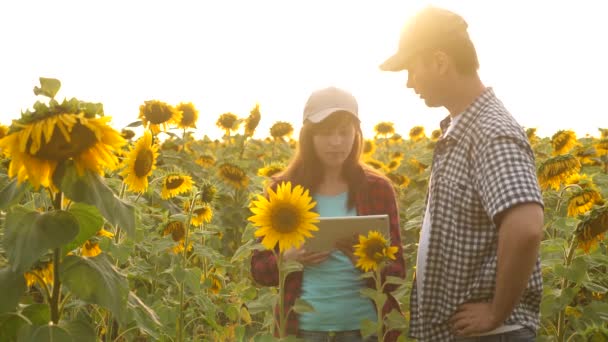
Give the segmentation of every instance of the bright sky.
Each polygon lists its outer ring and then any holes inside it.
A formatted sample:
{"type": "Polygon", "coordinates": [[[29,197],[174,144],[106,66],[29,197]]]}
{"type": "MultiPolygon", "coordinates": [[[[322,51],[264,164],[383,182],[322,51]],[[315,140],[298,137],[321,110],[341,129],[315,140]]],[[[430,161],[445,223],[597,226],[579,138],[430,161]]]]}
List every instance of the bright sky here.
{"type": "Polygon", "coordinates": [[[485,84],[493,88],[519,122],[526,127],[537,127],[539,135],[548,137],[560,129],[573,129],[581,136],[587,133],[598,136],[598,127],[608,127],[605,103],[608,75],[608,51],[606,47],[608,28],[602,1],[397,1],[339,1],[319,0],[297,1],[117,1],[19,0],[0,3],[0,122],[6,125],[37,100],[32,91],[40,76],[59,78],[63,85],[57,99],[72,97],[104,104],[106,115],[112,116],[114,126],[118,129],[137,119],[140,104],[149,99],[158,99],[175,105],[181,101],[192,101],[200,112],[198,136],[220,137],[223,132],[214,124],[220,114],[228,111],[245,118],[256,102],[260,103],[262,116],[258,136],[267,136],[269,127],[278,120],[291,122],[299,130],[304,102],[311,91],[319,87],[335,85],[350,89],[358,99],[365,135],[371,137],[373,125],[381,121],[393,121],[399,134],[406,136],[412,126],[424,125],[429,135],[446,113],[443,109],[428,109],[418,97],[405,87],[407,73],[380,72],[377,65],[396,50],[400,30],[406,19],[425,4],[432,3],[458,12],[468,21],[470,34],[476,45],[481,65],[480,74],[485,84]]]}

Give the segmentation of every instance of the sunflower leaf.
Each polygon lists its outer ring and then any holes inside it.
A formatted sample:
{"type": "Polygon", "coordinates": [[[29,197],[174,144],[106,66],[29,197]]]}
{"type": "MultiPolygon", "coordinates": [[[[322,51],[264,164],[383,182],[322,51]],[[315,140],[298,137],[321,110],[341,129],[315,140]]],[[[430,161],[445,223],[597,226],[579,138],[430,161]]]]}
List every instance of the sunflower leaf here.
{"type": "Polygon", "coordinates": [[[10,270],[8,266],[0,270],[0,293],[3,293],[0,297],[0,313],[14,311],[22,295],[26,289],[25,279],[22,273],[17,273],[10,270]]]}
{"type": "Polygon", "coordinates": [[[143,124],[141,120],[140,120],[133,122],[127,125],[126,127],[138,127],[142,125],[143,124]]]}
{"type": "Polygon", "coordinates": [[[39,87],[34,87],[34,94],[38,96],[39,95],[47,96],[51,99],[55,97],[61,86],[61,82],[57,79],[40,77],[39,79],[41,86],[39,87]]]}
{"type": "Polygon", "coordinates": [[[29,329],[22,329],[19,333],[18,341],[38,341],[61,342],[71,342],[75,340],[71,337],[68,331],[61,327],[56,325],[43,325],[39,326],[29,326],[29,329]]]}
{"type": "Polygon", "coordinates": [[[119,199],[98,175],[86,170],[82,176],[79,176],[73,161],[66,161],[58,166],[53,176],[53,182],[59,185],[60,190],[64,192],[69,198],[76,202],[83,202],[87,204],[95,206],[104,217],[110,222],[123,228],[131,237],[135,237],[135,210],[133,206],[119,199]]]}
{"type": "Polygon", "coordinates": [[[27,187],[28,182],[24,182],[19,185],[16,178],[14,180],[7,184],[0,192],[0,210],[3,210],[14,204],[18,203],[26,192],[28,185],[27,187]]]}
{"type": "Polygon", "coordinates": [[[407,324],[405,319],[404,316],[395,309],[394,309],[386,316],[385,321],[387,325],[390,329],[393,329],[402,330],[407,328],[407,324]]]}
{"type": "Polygon", "coordinates": [[[91,258],[85,258],[73,255],[66,256],[62,265],[61,280],[70,291],[79,298],[86,302],[91,303],[98,304],[110,310],[121,323],[125,323],[126,315],[126,304],[128,300],[129,288],[128,282],[125,276],[120,273],[111,263],[108,256],[104,254],[91,258]]]}
{"type": "Polygon", "coordinates": [[[31,321],[33,325],[42,325],[47,324],[51,321],[50,307],[46,304],[35,303],[22,308],[21,314],[26,317],[31,321]]]}
{"type": "Polygon", "coordinates": [[[158,340],[159,338],[158,329],[161,325],[160,319],[154,310],[146,305],[135,293],[131,292],[130,291],[128,301],[128,306],[131,318],[136,322],[138,327],[152,337],[153,339],[158,340]]]}
{"type": "Polygon", "coordinates": [[[313,306],[305,300],[298,298],[295,303],[293,307],[293,310],[297,313],[301,314],[302,313],[315,312],[315,310],[313,306]]]}
{"type": "Polygon", "coordinates": [[[369,319],[366,319],[361,322],[361,335],[364,339],[369,337],[376,333],[377,329],[377,324],[369,319]]]}
{"type": "Polygon", "coordinates": [[[74,239],[78,233],[79,229],[77,220],[72,214],[66,211],[57,210],[41,214],[35,211],[32,211],[21,206],[15,206],[8,211],[6,221],[6,228],[4,242],[4,247],[7,252],[9,261],[12,266],[12,270],[21,273],[25,272],[42,256],[47,253],[49,249],[58,248],[74,239]]]}
{"type": "Polygon", "coordinates": [[[58,325],[67,331],[74,341],[83,342],[96,342],[96,336],[94,328],[87,321],[80,319],[79,320],[69,321],[63,321],[58,325]]]}
{"type": "Polygon", "coordinates": [[[77,202],[71,205],[68,211],[75,217],[78,222],[79,228],[79,233],[71,242],[63,248],[66,253],[75,249],[83,244],[102,228],[104,220],[96,207],[77,202]]]}

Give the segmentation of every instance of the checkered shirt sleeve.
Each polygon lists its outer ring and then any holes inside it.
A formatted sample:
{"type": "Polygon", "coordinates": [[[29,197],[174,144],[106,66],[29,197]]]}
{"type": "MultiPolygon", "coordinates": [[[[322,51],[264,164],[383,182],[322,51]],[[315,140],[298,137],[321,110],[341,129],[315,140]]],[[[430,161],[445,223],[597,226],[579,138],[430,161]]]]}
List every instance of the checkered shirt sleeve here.
{"type": "Polygon", "coordinates": [[[528,144],[516,138],[506,136],[502,136],[493,139],[482,148],[479,159],[480,163],[476,169],[476,180],[484,208],[490,218],[495,218],[497,214],[518,204],[532,202],[542,204],[541,193],[536,175],[533,152],[528,144]]]}

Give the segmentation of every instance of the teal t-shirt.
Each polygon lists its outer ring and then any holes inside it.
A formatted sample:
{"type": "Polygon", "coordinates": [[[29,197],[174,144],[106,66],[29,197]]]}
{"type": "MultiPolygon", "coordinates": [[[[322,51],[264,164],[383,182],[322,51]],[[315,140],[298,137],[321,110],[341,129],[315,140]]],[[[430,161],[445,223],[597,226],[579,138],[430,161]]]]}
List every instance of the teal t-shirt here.
{"type": "MultiPolygon", "coordinates": [[[[310,331],[337,331],[360,330],[361,322],[366,319],[376,322],[376,313],[372,301],[368,298],[361,296],[360,290],[366,286],[364,281],[359,278],[362,273],[355,267],[346,255],[339,251],[334,251],[325,261],[317,265],[304,267],[301,297],[314,307],[315,312],[303,313],[299,316],[300,329],[310,331]]],[[[347,192],[334,196],[312,195],[317,204],[316,209],[321,217],[336,216],[356,216],[356,209],[347,210],[347,192]]]]}

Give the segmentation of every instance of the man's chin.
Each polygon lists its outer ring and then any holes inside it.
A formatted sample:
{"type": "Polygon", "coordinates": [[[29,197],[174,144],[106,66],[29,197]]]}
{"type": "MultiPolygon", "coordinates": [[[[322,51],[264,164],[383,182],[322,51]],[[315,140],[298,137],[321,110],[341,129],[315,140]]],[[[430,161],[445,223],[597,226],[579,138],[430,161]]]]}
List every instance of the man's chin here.
{"type": "Polygon", "coordinates": [[[424,99],[425,104],[427,107],[434,108],[442,107],[442,105],[436,102],[434,102],[428,99],[424,99]]]}

